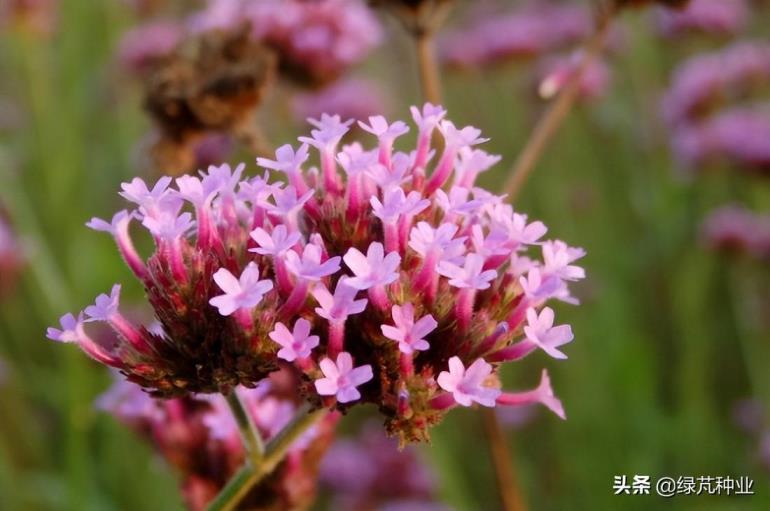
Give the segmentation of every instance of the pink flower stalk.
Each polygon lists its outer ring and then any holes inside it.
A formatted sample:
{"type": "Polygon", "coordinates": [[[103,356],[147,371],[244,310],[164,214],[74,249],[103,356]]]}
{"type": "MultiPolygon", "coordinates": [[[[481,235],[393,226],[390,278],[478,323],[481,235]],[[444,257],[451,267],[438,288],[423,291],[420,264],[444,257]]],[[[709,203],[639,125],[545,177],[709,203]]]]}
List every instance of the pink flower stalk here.
{"type": "Polygon", "coordinates": [[[346,352],[340,352],[335,362],[327,358],[320,361],[319,365],[324,377],[316,380],[314,384],[317,392],[322,396],[336,396],[337,402],[346,403],[360,399],[361,395],[357,387],[373,379],[373,373],[370,365],[354,367],[351,355],[346,352]]]}
{"type": "Polygon", "coordinates": [[[143,279],[148,277],[147,269],[136,250],[129,235],[129,225],[133,217],[125,209],[115,214],[110,223],[98,218],[93,218],[85,225],[96,231],[108,232],[113,235],[119,250],[126,263],[138,278],[143,279]]]}
{"type": "Polygon", "coordinates": [[[699,32],[721,36],[727,36],[737,34],[745,28],[748,20],[749,8],[745,0],[691,0],[684,8],[673,8],[657,7],[656,12],[656,22],[659,33],[668,38],[674,38],[690,32],[699,32]]]}
{"type": "MultiPolygon", "coordinates": [[[[153,399],[136,385],[120,380],[109,390],[98,398],[96,406],[112,415],[150,444],[153,448],[181,477],[182,494],[187,508],[193,511],[202,511],[243,464],[246,456],[237,426],[222,396],[190,396],[173,399],[153,399]]],[[[330,445],[337,418],[334,414],[330,414],[290,445],[286,459],[271,476],[252,489],[244,498],[241,505],[250,509],[263,509],[266,501],[281,509],[295,509],[308,507],[315,498],[316,473],[320,457],[330,445]]],[[[293,417],[299,404],[289,396],[296,395],[296,389],[273,380],[261,384],[255,389],[235,388],[253,422],[264,439],[268,442],[293,417]]]]}
{"type": "Polygon", "coordinates": [[[118,60],[125,69],[136,74],[141,74],[145,72],[156,62],[172,53],[183,38],[183,28],[173,22],[167,21],[156,21],[135,27],[123,34],[119,44],[118,53],[118,60]]]}
{"type": "Polygon", "coordinates": [[[76,319],[72,314],[66,314],[60,318],[60,323],[61,329],[50,327],[47,330],[47,337],[52,340],[65,343],[77,343],[85,353],[95,360],[109,366],[119,367],[119,361],[110,355],[107,350],[92,340],[85,332],[83,327],[84,321],[84,314],[81,312],[76,319]]]}
{"type": "Polygon", "coordinates": [[[334,112],[344,118],[349,118],[361,121],[376,114],[389,110],[390,99],[376,82],[358,78],[342,78],[318,91],[311,91],[295,94],[292,100],[292,110],[296,120],[303,121],[308,118],[317,118],[325,113],[334,112]]]}
{"type": "Polygon", "coordinates": [[[502,393],[497,398],[497,404],[507,406],[518,406],[535,403],[539,403],[545,406],[562,419],[567,419],[561,402],[554,394],[551,385],[550,378],[547,371],[543,369],[540,383],[536,389],[530,391],[517,393],[502,393]]]}
{"type": "MultiPolygon", "coordinates": [[[[387,428],[404,441],[426,440],[429,431],[456,402],[495,405],[498,364],[521,359],[540,344],[554,350],[566,343],[564,326],[546,325],[549,313],[542,309],[550,298],[575,303],[568,286],[585,275],[575,262],[585,253],[560,241],[544,239],[547,227],[506,205],[503,198],[475,186],[475,177],[498,159],[473,146],[484,140],[477,128],[453,126],[440,107],[429,105],[413,110],[418,132],[416,147],[402,147],[405,138],[389,139],[405,127],[386,120],[371,121],[371,142],[337,148],[350,123],[332,115],[316,121],[311,137],[301,137],[308,150],[283,147],[273,160],[260,160],[260,164],[287,175],[290,184],[270,183],[267,176],[243,177],[242,168],[212,167],[200,174],[148,185],[139,179],[123,185],[123,195],[137,206],[110,224],[97,222],[94,227],[117,233],[118,245],[138,275],[162,329],[133,326],[118,313],[111,296],[100,298],[91,319],[107,320],[118,333],[116,340],[101,347],[110,364],[155,395],[169,397],[199,393],[229,392],[238,385],[253,386],[279,367],[290,367],[302,380],[302,394],[312,405],[343,409],[362,403],[375,403],[387,418],[387,428]],[[155,251],[144,261],[131,250],[129,227],[140,223],[154,235],[155,251]],[[444,137],[442,156],[432,160],[434,137],[444,137]],[[322,164],[319,172],[307,169],[312,157],[322,164]],[[526,322],[529,309],[538,312],[537,322],[526,322]]],[[[86,350],[87,342],[81,334],[74,340],[86,350]]]]}

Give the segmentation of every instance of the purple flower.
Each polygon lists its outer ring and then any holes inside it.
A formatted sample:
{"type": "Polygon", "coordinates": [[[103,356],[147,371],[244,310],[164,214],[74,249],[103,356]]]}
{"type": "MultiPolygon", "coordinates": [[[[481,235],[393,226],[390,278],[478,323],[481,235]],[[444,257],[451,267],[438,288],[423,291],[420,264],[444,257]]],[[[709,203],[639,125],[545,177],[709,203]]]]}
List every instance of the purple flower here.
{"type": "Polygon", "coordinates": [[[381,139],[386,139],[391,145],[394,139],[403,135],[409,132],[409,128],[403,121],[397,121],[391,124],[388,123],[384,116],[369,116],[369,124],[359,121],[358,124],[362,129],[376,136],[381,139]]]}
{"type": "Polygon", "coordinates": [[[386,191],[382,202],[375,196],[370,199],[374,215],[381,219],[384,222],[393,222],[403,215],[415,215],[427,208],[430,204],[430,201],[422,198],[419,192],[413,191],[406,196],[402,188],[395,186],[386,191]]]}
{"type": "Polygon", "coordinates": [[[384,336],[399,343],[399,350],[405,354],[410,354],[414,351],[424,351],[430,348],[429,343],[423,338],[437,327],[437,323],[433,316],[429,314],[422,317],[416,322],[414,316],[414,308],[412,304],[408,303],[402,306],[394,305],[392,308],[392,316],[395,326],[387,325],[381,325],[381,329],[384,336]]]}
{"type": "Polygon", "coordinates": [[[320,150],[333,150],[339,143],[344,135],[349,131],[349,127],[353,120],[342,121],[339,115],[329,115],[324,112],[318,120],[314,119],[307,120],[318,129],[311,130],[311,137],[299,137],[300,141],[315,147],[320,150]]]}
{"type": "Polygon", "coordinates": [[[264,295],[273,288],[273,282],[269,280],[259,280],[260,272],[256,263],[250,262],[237,279],[230,271],[221,267],[213,276],[214,280],[224,293],[209,300],[210,304],[218,308],[221,315],[228,316],[237,310],[253,308],[262,301],[264,295]]]}
{"type": "Polygon", "coordinates": [[[658,30],[665,36],[671,38],[682,35],[688,32],[701,32],[718,35],[730,35],[738,33],[744,29],[748,20],[749,10],[746,0],[691,0],[684,8],[676,9],[659,7],[656,11],[658,30]]]}
{"type": "Polygon", "coordinates": [[[523,328],[527,339],[531,341],[553,358],[562,359],[567,359],[566,355],[557,348],[573,340],[573,335],[570,325],[553,326],[554,318],[554,311],[549,307],[545,307],[538,316],[536,309],[532,308],[527,309],[526,315],[528,324],[523,328]]]}
{"type": "Polygon", "coordinates": [[[324,113],[334,112],[344,118],[362,120],[379,112],[386,111],[390,102],[388,97],[380,88],[378,82],[355,78],[342,78],[319,91],[312,91],[295,94],[292,103],[292,108],[297,119],[303,120],[310,117],[317,117],[324,113]]]}
{"type": "Polygon", "coordinates": [[[456,181],[460,186],[469,187],[473,186],[478,175],[486,171],[500,161],[502,157],[498,155],[490,155],[485,151],[468,147],[460,148],[459,154],[459,160],[456,165],[455,173],[456,175],[456,181]]]}
{"type": "Polygon", "coordinates": [[[585,272],[583,268],[569,264],[582,257],[586,254],[583,249],[570,247],[560,240],[543,242],[542,248],[544,265],[542,272],[559,277],[560,279],[573,281],[585,278],[585,272]]]}
{"type": "Polygon", "coordinates": [[[175,23],[164,21],[158,21],[137,26],[123,34],[120,41],[118,51],[118,59],[123,67],[134,73],[142,73],[155,61],[168,55],[176,48],[182,38],[182,28],[175,23]]]}
{"type": "Polygon", "coordinates": [[[375,286],[383,286],[391,283],[398,279],[398,270],[401,260],[399,253],[391,252],[385,255],[383,245],[378,242],[373,242],[369,246],[365,255],[355,248],[351,247],[342,259],[356,276],[345,280],[347,285],[359,290],[365,290],[375,286]]]}
{"type": "Polygon", "coordinates": [[[302,235],[298,232],[289,232],[285,225],[281,224],[274,227],[271,233],[269,233],[260,227],[250,233],[251,238],[258,244],[260,248],[249,249],[251,251],[263,255],[268,255],[276,257],[282,257],[293,247],[300,241],[302,235]]]}
{"type": "Polygon", "coordinates": [[[482,359],[478,359],[466,369],[459,357],[453,356],[448,361],[449,371],[443,371],[438,375],[437,382],[441,388],[451,393],[455,401],[462,406],[471,406],[473,402],[489,407],[495,407],[495,400],[501,393],[500,389],[491,388],[483,385],[492,373],[492,366],[482,359]]]}
{"type": "Polygon", "coordinates": [[[261,157],[257,158],[257,164],[264,168],[281,171],[290,176],[299,171],[308,158],[308,145],[302,144],[296,152],[290,144],[286,144],[276,149],[276,161],[261,157]]]}
{"type": "Polygon", "coordinates": [[[340,403],[347,403],[360,399],[361,395],[357,387],[373,379],[373,373],[370,364],[353,368],[353,360],[350,354],[342,351],[337,357],[336,362],[326,358],[320,361],[319,365],[325,377],[314,382],[317,392],[323,396],[335,396],[340,403]]]}
{"type": "Polygon", "coordinates": [[[302,279],[310,281],[318,281],[322,278],[336,273],[340,268],[340,256],[330,258],[322,263],[322,249],[314,244],[308,243],[304,248],[301,256],[293,251],[287,251],[285,255],[286,259],[286,265],[290,272],[302,279]]]}
{"type": "Polygon", "coordinates": [[[81,312],[77,318],[70,313],[63,315],[60,320],[61,329],[50,327],[47,330],[47,337],[52,340],[66,343],[79,342],[81,338],[80,332],[83,322],[83,313],[81,312]]]}
{"type": "MultiPolygon", "coordinates": [[[[350,125],[338,116],[321,115],[304,147],[281,146],[273,160],[259,159],[260,165],[286,174],[288,183],[270,182],[270,174],[244,178],[244,166],[213,166],[196,176],[182,176],[173,184],[167,177],[150,187],[139,179],[123,185],[123,195],[140,206],[133,212],[120,212],[110,223],[93,219],[89,226],[112,232],[126,261],[140,279],[161,328],[135,327],[117,311],[117,295],[100,297],[83,318],[106,319],[116,335],[102,346],[91,341],[73,318],[49,332],[55,338],[76,340],[80,348],[159,397],[226,393],[239,386],[252,387],[287,362],[302,381],[317,381],[322,395],[337,396],[337,400],[302,395],[297,400],[345,410],[344,402],[356,399],[377,406],[386,418],[387,427],[405,442],[429,439],[428,428],[456,404],[493,403],[499,386],[498,364],[521,360],[540,345],[555,356],[571,336],[568,325],[554,326],[545,303],[550,298],[576,304],[568,285],[585,274],[574,262],[585,253],[560,241],[542,241],[546,227],[507,206],[506,198],[474,186],[475,178],[498,159],[471,146],[484,140],[474,127],[459,129],[444,119],[445,110],[429,104],[413,111],[418,131],[415,145],[402,151],[392,147],[393,138],[406,130],[402,123],[372,118],[360,141],[336,150],[350,125]],[[133,248],[128,225],[136,217],[153,234],[154,252],[144,260],[133,248]],[[364,372],[374,380],[360,395],[347,375],[364,372]],[[319,167],[304,168],[312,159],[319,167]],[[347,275],[339,272],[344,259],[347,275]]],[[[505,405],[547,398],[542,394],[506,395],[505,405]]],[[[228,444],[240,444],[231,423],[221,425],[228,444]]],[[[266,408],[267,416],[283,417],[278,404],[266,408]]],[[[305,8],[292,0],[281,0],[286,9],[305,8]]],[[[259,428],[267,436],[270,426],[259,428]]]]}
{"type": "Polygon", "coordinates": [[[448,147],[452,147],[458,150],[464,147],[468,147],[486,142],[490,139],[480,137],[481,131],[473,126],[467,126],[461,129],[457,129],[453,122],[446,120],[442,120],[439,124],[439,128],[443,135],[448,147]]]}
{"type": "Polygon", "coordinates": [[[448,261],[457,264],[462,263],[464,255],[466,251],[465,241],[468,237],[453,238],[458,230],[458,225],[451,223],[444,223],[435,228],[425,221],[419,223],[410,230],[409,246],[425,259],[431,253],[436,253],[436,260],[448,261]]]}
{"type": "Polygon", "coordinates": [[[168,206],[178,206],[180,201],[176,199],[169,193],[167,189],[172,180],[171,177],[165,176],[158,180],[151,190],[149,189],[144,181],[139,178],[134,178],[128,183],[121,183],[122,192],[119,194],[126,199],[138,205],[142,214],[147,214],[160,207],[167,209],[173,209],[168,206]]]}
{"type": "Polygon", "coordinates": [[[313,195],[313,191],[310,190],[299,196],[295,187],[290,185],[283,189],[274,189],[272,194],[275,204],[271,204],[265,201],[263,205],[272,214],[285,217],[298,213],[304,205],[313,195]]]}
{"type": "Polygon", "coordinates": [[[465,187],[453,186],[450,190],[449,194],[440,189],[436,190],[436,202],[448,217],[459,216],[467,216],[475,214],[484,206],[484,201],[480,199],[469,199],[471,191],[465,187]]]}
{"type": "Polygon", "coordinates": [[[314,310],[319,316],[324,318],[331,322],[336,323],[344,322],[348,316],[363,312],[367,304],[367,299],[355,299],[358,289],[349,286],[347,277],[339,280],[336,287],[333,296],[324,285],[317,286],[312,290],[312,294],[320,306],[314,310]]]}
{"type": "Polygon", "coordinates": [[[87,322],[98,321],[108,321],[118,312],[121,284],[115,284],[111,290],[110,295],[101,294],[95,299],[95,303],[87,307],[84,311],[88,319],[84,320],[87,322]]]}
{"type": "Polygon", "coordinates": [[[538,2],[526,4],[507,13],[494,13],[480,17],[464,27],[447,33],[441,43],[441,58],[454,66],[487,66],[517,57],[526,57],[572,45],[587,37],[592,27],[592,23],[589,10],[577,5],[556,4],[551,2],[538,2]]]}
{"type": "Polygon", "coordinates": [[[447,112],[443,107],[429,103],[425,103],[421,110],[415,106],[410,107],[410,112],[415,123],[421,132],[429,132],[436,128],[444,118],[447,112]]]}
{"type": "Polygon", "coordinates": [[[483,271],[484,258],[478,254],[470,253],[465,258],[463,266],[457,265],[448,261],[441,261],[437,269],[438,273],[450,279],[449,284],[454,287],[481,290],[490,288],[490,281],[494,280],[497,276],[496,270],[489,270],[483,271]]]}
{"type": "Polygon", "coordinates": [[[307,358],[311,352],[320,342],[319,337],[315,335],[310,335],[311,324],[306,320],[301,318],[296,321],[292,331],[289,331],[287,327],[281,322],[276,323],[274,330],[269,334],[270,338],[282,347],[277,354],[278,357],[289,362],[292,362],[297,359],[307,358]]]}
{"type": "Polygon", "coordinates": [[[211,201],[219,190],[221,184],[211,179],[201,179],[195,176],[184,175],[175,180],[178,190],[177,195],[186,200],[198,208],[203,207],[211,201]]]}

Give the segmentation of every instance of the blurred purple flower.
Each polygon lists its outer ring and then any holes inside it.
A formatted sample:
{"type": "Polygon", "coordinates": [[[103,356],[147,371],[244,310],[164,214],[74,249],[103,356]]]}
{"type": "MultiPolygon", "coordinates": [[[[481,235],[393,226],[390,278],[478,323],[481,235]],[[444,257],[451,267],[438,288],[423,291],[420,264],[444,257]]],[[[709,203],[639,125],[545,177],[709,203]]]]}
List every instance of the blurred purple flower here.
{"type": "Polygon", "coordinates": [[[448,507],[437,502],[435,494],[435,476],[413,447],[399,449],[398,442],[386,436],[376,424],[367,423],[357,436],[336,440],[322,461],[320,471],[321,485],[332,497],[332,508],[341,511],[357,511],[365,509],[389,509],[448,511],[448,507]]]}
{"type": "Polygon", "coordinates": [[[489,13],[473,22],[467,27],[448,32],[440,41],[441,58],[448,64],[463,67],[486,66],[517,57],[528,57],[568,47],[584,39],[590,32],[592,23],[589,11],[579,6],[562,4],[551,2],[529,2],[510,13],[489,13]]]}
{"type": "Polygon", "coordinates": [[[765,86],[770,80],[770,43],[741,41],[718,51],[698,55],[682,63],[674,72],[671,84],[662,101],[662,110],[664,118],[671,127],[689,123],[696,119],[704,117],[715,108],[731,100],[741,98],[756,89],[765,86]]]}
{"type": "Polygon", "coordinates": [[[124,33],[119,43],[118,52],[118,58],[121,65],[130,72],[138,74],[145,72],[154,62],[168,55],[177,47],[183,36],[183,28],[172,21],[154,21],[133,28],[124,33]]]}
{"type": "Polygon", "coordinates": [[[727,205],[712,211],[705,219],[702,226],[702,235],[707,245],[713,249],[726,252],[743,253],[762,259],[770,259],[770,214],[757,214],[739,205],[727,205]]]}
{"type": "Polygon", "coordinates": [[[766,173],[770,172],[770,104],[751,107],[738,107],[723,111],[696,124],[679,126],[675,129],[672,142],[674,151],[679,160],[687,167],[696,169],[711,163],[724,162],[745,170],[766,173]]]}
{"type": "Polygon", "coordinates": [[[319,118],[323,113],[332,114],[337,114],[344,118],[359,120],[365,120],[370,116],[388,111],[390,102],[384,92],[376,82],[355,78],[343,78],[318,91],[299,92],[292,97],[292,109],[296,119],[303,121],[308,118],[319,118]]]}
{"type": "Polygon", "coordinates": [[[700,32],[717,35],[735,35],[744,29],[748,21],[749,9],[746,0],[691,0],[684,8],[675,8],[657,7],[655,14],[656,25],[660,33],[668,38],[674,38],[689,32],[700,32]]]}
{"type": "MultiPolygon", "coordinates": [[[[569,82],[580,67],[583,59],[583,53],[578,51],[569,56],[545,59],[542,65],[538,83],[538,95],[545,99],[550,99],[560,92],[563,88],[569,82]]],[[[611,79],[611,72],[609,66],[601,59],[591,59],[580,78],[579,94],[582,99],[589,100],[598,98],[605,95],[609,87],[611,79]]]]}
{"type": "Polygon", "coordinates": [[[362,0],[326,0],[322,2],[311,2],[300,0],[209,0],[205,8],[188,19],[188,25],[192,32],[202,32],[225,29],[235,29],[244,24],[249,24],[255,39],[266,44],[278,52],[284,74],[302,82],[327,83],[335,79],[347,68],[360,61],[382,40],[382,30],[379,23],[362,0]]]}

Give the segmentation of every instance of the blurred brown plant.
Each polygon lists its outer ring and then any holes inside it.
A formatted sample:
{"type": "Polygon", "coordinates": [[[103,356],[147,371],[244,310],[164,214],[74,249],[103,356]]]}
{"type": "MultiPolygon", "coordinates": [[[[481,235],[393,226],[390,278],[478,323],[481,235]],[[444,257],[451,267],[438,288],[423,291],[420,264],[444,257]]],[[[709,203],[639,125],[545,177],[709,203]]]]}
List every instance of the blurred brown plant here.
{"type": "Polygon", "coordinates": [[[145,107],[155,122],[160,134],[152,149],[153,161],[160,172],[177,174],[192,170],[195,163],[195,150],[197,143],[207,135],[215,133],[232,135],[256,152],[261,152],[261,138],[253,124],[253,116],[275,75],[276,59],[271,51],[250,38],[248,27],[234,31],[214,31],[203,34],[184,43],[168,56],[160,59],[151,69],[146,80],[145,107]]]}

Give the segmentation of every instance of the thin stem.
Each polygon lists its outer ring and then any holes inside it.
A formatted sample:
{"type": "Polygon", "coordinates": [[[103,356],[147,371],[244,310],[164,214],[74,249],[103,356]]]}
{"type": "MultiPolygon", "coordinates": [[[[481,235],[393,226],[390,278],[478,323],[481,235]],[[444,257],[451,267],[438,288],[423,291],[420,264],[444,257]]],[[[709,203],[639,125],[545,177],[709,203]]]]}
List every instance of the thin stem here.
{"type": "Polygon", "coordinates": [[[256,465],[260,462],[265,452],[265,447],[261,436],[253,422],[249,416],[242,402],[234,388],[230,393],[225,396],[228,404],[239,429],[249,457],[256,465]]]}
{"type": "Polygon", "coordinates": [[[441,91],[438,64],[436,58],[433,35],[430,31],[415,33],[414,38],[416,52],[423,98],[426,101],[435,105],[441,103],[441,91]]]}
{"type": "Polygon", "coordinates": [[[506,511],[525,511],[526,508],[511,459],[511,453],[498,419],[494,408],[482,408],[481,413],[483,425],[495,472],[497,485],[502,508],[506,511]]]}
{"type": "Polygon", "coordinates": [[[256,485],[266,476],[270,474],[284,458],[290,446],[306,431],[327,414],[325,408],[310,412],[310,405],[306,404],[298,410],[293,420],[274,438],[267,445],[260,462],[256,464],[248,460],[244,465],[233,477],[214,500],[208,505],[208,511],[232,511],[249,492],[256,485]]]}
{"type": "Polygon", "coordinates": [[[603,49],[614,11],[609,9],[597,20],[597,28],[593,36],[586,42],[582,59],[580,64],[573,74],[569,77],[567,82],[550,107],[539,120],[526,144],[509,172],[510,176],[504,186],[504,193],[508,195],[509,200],[514,200],[518,194],[551,140],[572,108],[579,94],[581,80],[584,73],[591,63],[596,59],[603,49]]]}

